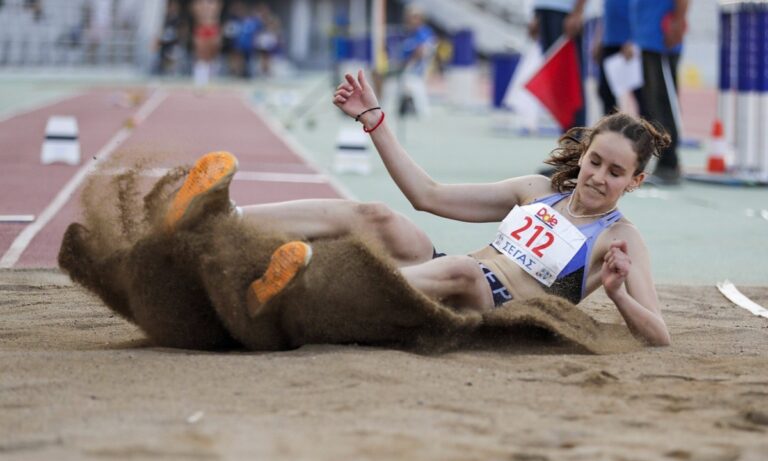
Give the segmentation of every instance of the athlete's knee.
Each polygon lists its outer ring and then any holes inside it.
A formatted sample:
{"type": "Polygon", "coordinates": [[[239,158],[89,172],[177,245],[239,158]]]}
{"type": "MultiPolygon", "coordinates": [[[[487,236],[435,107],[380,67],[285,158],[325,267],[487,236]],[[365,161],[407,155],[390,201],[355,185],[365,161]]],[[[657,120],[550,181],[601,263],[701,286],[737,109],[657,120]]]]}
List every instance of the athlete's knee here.
{"type": "Polygon", "coordinates": [[[377,202],[366,202],[364,203],[358,203],[355,207],[355,212],[362,222],[365,224],[380,228],[389,224],[396,220],[397,215],[390,207],[383,203],[377,202]]]}
{"type": "Polygon", "coordinates": [[[483,278],[482,270],[480,270],[476,260],[468,256],[445,256],[447,265],[445,276],[450,282],[463,289],[467,290],[481,282],[483,278]]]}

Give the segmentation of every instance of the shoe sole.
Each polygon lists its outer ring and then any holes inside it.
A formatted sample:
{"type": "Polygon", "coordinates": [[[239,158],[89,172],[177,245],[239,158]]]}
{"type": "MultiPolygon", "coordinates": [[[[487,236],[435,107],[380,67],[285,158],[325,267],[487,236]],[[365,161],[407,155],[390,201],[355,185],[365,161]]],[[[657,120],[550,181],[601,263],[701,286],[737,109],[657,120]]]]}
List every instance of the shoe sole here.
{"type": "Polygon", "coordinates": [[[177,227],[189,210],[193,208],[200,198],[211,192],[227,187],[238,168],[238,160],[228,152],[221,151],[208,153],[196,161],[182,186],[176,194],[165,217],[165,228],[170,231],[177,227]]]}
{"type": "Polygon", "coordinates": [[[249,290],[249,294],[255,305],[251,307],[251,314],[255,315],[261,307],[285,289],[309,263],[312,257],[312,249],[310,245],[299,241],[293,241],[283,245],[273,252],[269,265],[263,276],[251,283],[249,290]]]}

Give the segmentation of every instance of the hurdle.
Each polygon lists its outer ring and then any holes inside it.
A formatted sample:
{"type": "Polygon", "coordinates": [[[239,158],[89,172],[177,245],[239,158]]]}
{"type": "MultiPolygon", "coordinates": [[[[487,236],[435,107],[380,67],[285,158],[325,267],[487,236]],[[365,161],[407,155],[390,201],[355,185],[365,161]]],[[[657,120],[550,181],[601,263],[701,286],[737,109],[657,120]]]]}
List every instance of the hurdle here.
{"type": "Polygon", "coordinates": [[[686,178],[690,180],[732,185],[768,185],[768,0],[753,1],[720,0],[718,114],[723,123],[725,139],[733,153],[726,172],[721,174],[687,174],[686,178]]]}

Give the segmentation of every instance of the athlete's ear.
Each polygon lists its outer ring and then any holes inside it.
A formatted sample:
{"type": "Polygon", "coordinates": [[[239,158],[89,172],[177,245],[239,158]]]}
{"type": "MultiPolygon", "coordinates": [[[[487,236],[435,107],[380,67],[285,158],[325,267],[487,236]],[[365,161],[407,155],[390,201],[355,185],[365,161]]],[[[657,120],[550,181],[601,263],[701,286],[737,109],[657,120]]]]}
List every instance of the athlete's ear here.
{"type": "Polygon", "coordinates": [[[640,187],[647,177],[648,175],[645,171],[633,176],[631,183],[627,188],[627,192],[631,192],[640,187]]]}

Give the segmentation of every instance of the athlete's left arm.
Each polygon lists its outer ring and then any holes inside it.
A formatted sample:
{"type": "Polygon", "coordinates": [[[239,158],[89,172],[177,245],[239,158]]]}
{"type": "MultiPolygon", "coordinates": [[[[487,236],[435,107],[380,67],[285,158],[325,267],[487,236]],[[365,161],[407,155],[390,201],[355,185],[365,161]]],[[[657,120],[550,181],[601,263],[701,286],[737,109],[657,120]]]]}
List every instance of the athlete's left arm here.
{"type": "Polygon", "coordinates": [[[651,273],[649,253],[637,229],[629,223],[617,223],[609,230],[610,238],[601,269],[601,280],[606,293],[616,306],[632,333],[654,346],[668,346],[671,341],[668,329],[660,311],[658,299],[651,273]]]}

